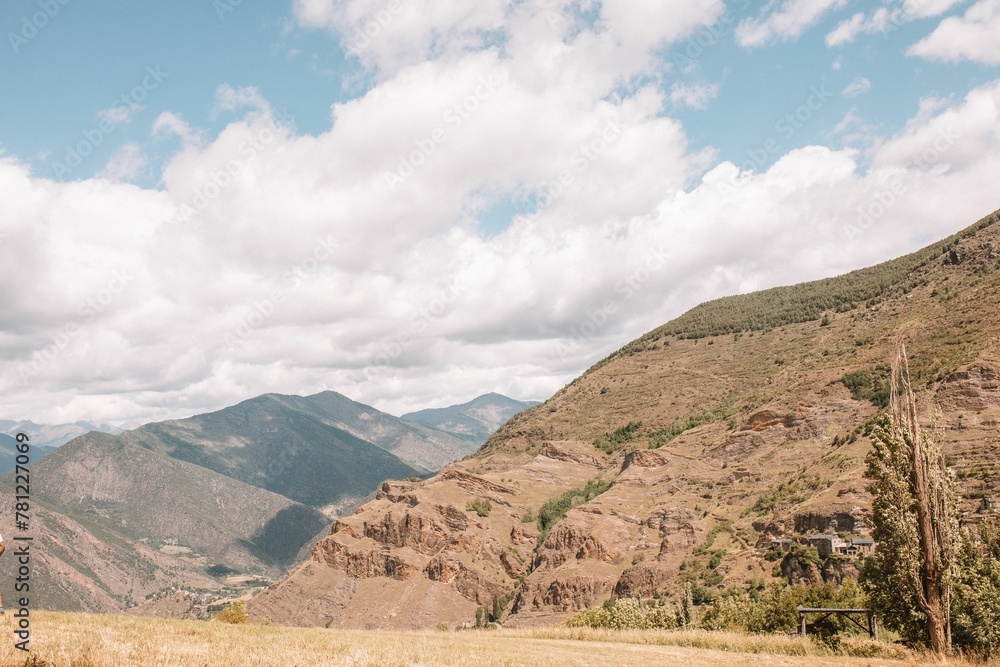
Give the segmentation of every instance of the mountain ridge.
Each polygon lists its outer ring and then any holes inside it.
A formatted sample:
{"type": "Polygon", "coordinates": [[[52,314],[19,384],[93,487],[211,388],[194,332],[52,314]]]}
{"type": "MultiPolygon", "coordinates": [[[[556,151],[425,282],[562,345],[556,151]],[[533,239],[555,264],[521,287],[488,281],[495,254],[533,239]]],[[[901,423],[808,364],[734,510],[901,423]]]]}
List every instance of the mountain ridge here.
{"type": "Polygon", "coordinates": [[[401,419],[422,424],[428,427],[447,431],[480,443],[484,442],[504,423],[520,411],[538,404],[538,401],[521,401],[493,392],[489,392],[464,403],[441,408],[429,408],[401,415],[401,419]]]}

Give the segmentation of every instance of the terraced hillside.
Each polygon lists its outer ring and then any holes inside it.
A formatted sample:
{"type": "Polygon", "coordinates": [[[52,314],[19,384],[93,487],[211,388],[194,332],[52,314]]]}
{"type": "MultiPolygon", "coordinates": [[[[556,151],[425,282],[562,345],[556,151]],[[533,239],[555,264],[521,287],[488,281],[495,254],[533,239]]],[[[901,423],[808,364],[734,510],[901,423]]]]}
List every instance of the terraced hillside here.
{"type": "Polygon", "coordinates": [[[773,564],[763,558],[772,538],[827,531],[864,535],[871,509],[863,478],[867,426],[884,404],[886,367],[900,339],[907,343],[923,419],[941,441],[956,472],[966,510],[1000,489],[996,460],[1000,460],[1000,226],[996,212],[956,236],[907,257],[838,278],[715,301],[699,307],[621,348],[542,404],[515,416],[471,458],[451,465],[428,481],[384,483],[377,499],[338,521],[303,564],[252,602],[252,615],[278,623],[340,627],[423,627],[470,622],[480,606],[509,626],[554,622],[613,597],[650,596],[690,584],[706,589],[774,576],[773,564]]]}

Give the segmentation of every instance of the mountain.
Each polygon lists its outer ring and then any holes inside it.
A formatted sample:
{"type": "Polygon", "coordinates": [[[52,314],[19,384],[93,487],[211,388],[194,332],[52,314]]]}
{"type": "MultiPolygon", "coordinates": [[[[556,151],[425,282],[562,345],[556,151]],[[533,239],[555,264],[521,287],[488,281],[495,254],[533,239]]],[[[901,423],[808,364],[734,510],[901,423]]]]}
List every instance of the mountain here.
{"type": "Polygon", "coordinates": [[[124,440],[177,459],[181,459],[312,506],[322,507],[362,498],[372,492],[384,479],[420,476],[472,451],[474,447],[444,433],[421,429],[330,391],[307,397],[267,394],[212,413],[146,425],[121,435],[124,440]]]}
{"type": "MultiPolygon", "coordinates": [[[[417,478],[473,451],[477,445],[440,431],[403,421],[330,391],[312,396],[264,395],[212,413],[141,426],[116,436],[92,431],[54,450],[31,440],[30,454],[32,529],[40,554],[34,562],[38,593],[50,609],[162,613],[166,606],[182,608],[185,616],[203,615],[206,603],[225,593],[237,595],[280,576],[330,523],[321,510],[332,514],[371,495],[385,478],[417,478]]],[[[17,442],[0,434],[0,465],[13,469],[17,442]]],[[[18,479],[9,473],[0,478],[0,495],[12,508],[18,479]]],[[[13,582],[14,560],[0,559],[0,592],[13,595],[1,582],[13,582]]],[[[0,519],[0,531],[12,532],[13,514],[0,519]]],[[[39,427],[12,421],[13,428],[39,427]]]]}
{"type": "Polygon", "coordinates": [[[288,624],[346,627],[414,628],[472,621],[478,607],[504,607],[504,625],[549,624],[614,597],[668,595],[690,585],[699,592],[781,576],[810,580],[851,576],[852,563],[827,561],[822,569],[778,570],[765,557],[773,539],[827,531],[862,537],[870,531],[870,502],[863,474],[870,443],[866,433],[886,402],[888,367],[900,341],[906,341],[922,421],[940,443],[957,480],[964,510],[973,513],[981,498],[1000,491],[1000,305],[1000,211],[951,237],[905,257],[834,278],[716,300],[695,308],[612,353],[542,404],[515,415],[473,455],[425,481],[385,482],[374,500],[339,520],[298,567],[250,602],[252,618],[288,624]]]}
{"type": "Polygon", "coordinates": [[[123,429],[107,424],[96,425],[85,421],[80,421],[70,424],[51,425],[47,424],[37,424],[29,420],[16,421],[10,420],[0,420],[0,432],[13,437],[20,433],[24,433],[29,436],[32,447],[41,447],[56,448],[83,434],[93,431],[115,434],[121,433],[123,429]]]}
{"type": "MultiPolygon", "coordinates": [[[[329,523],[321,513],[273,493],[131,444],[120,438],[94,432],[73,440],[30,466],[33,550],[33,589],[47,608],[116,611],[165,588],[182,585],[206,589],[219,587],[210,574],[213,569],[276,576],[293,562],[300,548],[329,523]]],[[[4,582],[2,593],[12,599],[16,560],[1,559],[0,580],[4,582]]],[[[9,475],[0,478],[0,496],[13,508],[16,479],[9,475]]],[[[0,519],[4,535],[13,535],[13,514],[0,519]]]]}
{"type": "MultiPolygon", "coordinates": [[[[18,443],[15,438],[5,434],[0,434],[0,475],[15,470],[16,458],[19,453],[16,448],[18,443]]],[[[32,460],[36,460],[49,453],[55,449],[44,445],[34,445],[34,443],[29,441],[32,460]]]]}
{"type": "Polygon", "coordinates": [[[471,444],[466,439],[455,434],[417,423],[413,423],[379,411],[367,405],[359,403],[333,391],[327,391],[307,397],[282,397],[303,412],[313,415],[327,425],[336,427],[394,454],[409,464],[428,471],[435,471],[447,464],[473,452],[481,442],[471,444]]]}
{"type": "Polygon", "coordinates": [[[466,403],[443,408],[426,409],[402,415],[401,419],[453,434],[481,444],[514,415],[537,404],[537,402],[518,401],[496,393],[487,393],[466,403]]]}

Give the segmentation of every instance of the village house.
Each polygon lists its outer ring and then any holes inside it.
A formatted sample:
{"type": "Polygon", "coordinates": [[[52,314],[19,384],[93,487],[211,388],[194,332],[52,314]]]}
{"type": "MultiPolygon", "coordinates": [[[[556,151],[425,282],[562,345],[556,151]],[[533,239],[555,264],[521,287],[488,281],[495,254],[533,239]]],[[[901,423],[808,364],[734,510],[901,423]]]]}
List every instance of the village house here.
{"type": "Polygon", "coordinates": [[[815,534],[808,537],[810,545],[816,548],[821,558],[825,558],[836,553],[841,549],[847,546],[847,542],[835,534],[815,534]]]}
{"type": "Polygon", "coordinates": [[[836,554],[854,558],[871,556],[874,552],[874,540],[871,538],[862,537],[851,539],[850,543],[846,543],[837,549],[836,554]]]}
{"type": "Polygon", "coordinates": [[[773,538],[770,543],[771,549],[775,550],[779,550],[783,552],[787,552],[791,548],[792,540],[789,538],[773,538]]]}

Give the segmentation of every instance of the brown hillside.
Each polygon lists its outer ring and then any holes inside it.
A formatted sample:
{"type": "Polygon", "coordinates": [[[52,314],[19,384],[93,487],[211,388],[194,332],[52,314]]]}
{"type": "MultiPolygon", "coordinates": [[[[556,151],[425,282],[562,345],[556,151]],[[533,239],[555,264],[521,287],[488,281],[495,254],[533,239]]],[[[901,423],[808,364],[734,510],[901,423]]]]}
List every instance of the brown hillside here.
{"type": "Polygon", "coordinates": [[[612,354],[544,403],[517,415],[476,454],[422,483],[385,483],[376,500],[338,521],[308,560],[252,602],[252,615],[278,623],[340,627],[428,627],[472,621],[476,608],[511,599],[502,621],[515,625],[557,621],[612,597],[668,593],[682,581],[709,587],[771,577],[773,564],[762,559],[771,537],[822,531],[865,534],[870,506],[862,474],[869,443],[864,427],[879,410],[881,380],[898,340],[906,339],[926,425],[934,430],[952,462],[968,510],[1000,487],[997,464],[1000,453],[1000,307],[1000,216],[996,213],[958,235],[907,257],[842,277],[706,303],[612,354]],[[544,512],[546,502],[561,498],[576,506],[561,517],[544,512]],[[588,481],[611,483],[609,489],[586,502],[588,481]]]}

